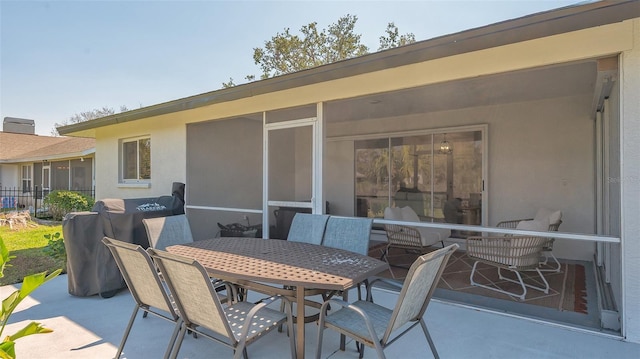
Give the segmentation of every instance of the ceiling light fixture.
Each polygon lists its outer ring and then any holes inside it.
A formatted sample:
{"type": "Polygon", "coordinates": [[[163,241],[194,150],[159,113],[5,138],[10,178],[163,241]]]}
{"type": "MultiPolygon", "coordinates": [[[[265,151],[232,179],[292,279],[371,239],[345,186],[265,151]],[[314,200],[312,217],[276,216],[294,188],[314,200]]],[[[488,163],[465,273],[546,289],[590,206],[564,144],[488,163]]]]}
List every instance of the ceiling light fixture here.
{"type": "Polygon", "coordinates": [[[453,150],[453,147],[450,142],[446,140],[446,134],[445,132],[443,141],[440,143],[439,148],[439,153],[442,154],[451,154],[453,150]]]}

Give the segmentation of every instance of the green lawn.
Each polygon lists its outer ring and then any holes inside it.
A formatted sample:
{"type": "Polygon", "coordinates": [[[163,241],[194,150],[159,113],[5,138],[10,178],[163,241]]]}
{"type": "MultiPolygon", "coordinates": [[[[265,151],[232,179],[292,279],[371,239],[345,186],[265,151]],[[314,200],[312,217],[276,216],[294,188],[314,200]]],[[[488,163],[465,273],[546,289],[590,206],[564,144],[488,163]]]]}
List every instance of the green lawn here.
{"type": "Polygon", "coordinates": [[[0,226],[0,235],[11,255],[16,257],[9,262],[10,266],[6,267],[4,273],[4,277],[0,279],[0,285],[12,284],[22,282],[22,278],[28,275],[45,271],[49,273],[54,270],[64,267],[64,262],[60,260],[56,260],[47,255],[43,250],[47,246],[48,240],[43,236],[46,234],[62,233],[62,225],[49,226],[32,224],[26,229],[11,230],[6,226],[0,226]]]}

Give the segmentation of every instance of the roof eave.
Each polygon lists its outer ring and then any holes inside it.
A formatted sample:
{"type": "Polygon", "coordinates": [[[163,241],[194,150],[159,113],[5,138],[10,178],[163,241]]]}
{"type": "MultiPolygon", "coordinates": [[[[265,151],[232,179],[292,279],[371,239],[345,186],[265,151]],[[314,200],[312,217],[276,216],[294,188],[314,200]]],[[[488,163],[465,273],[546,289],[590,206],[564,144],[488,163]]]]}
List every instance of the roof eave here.
{"type": "Polygon", "coordinates": [[[95,154],[95,148],[91,148],[85,150],[71,153],[59,154],[44,156],[30,157],[10,159],[0,160],[0,163],[9,164],[32,162],[53,161],[73,158],[86,157],[95,154]]]}
{"type": "Polygon", "coordinates": [[[80,123],[59,127],[58,132],[64,135],[81,134],[91,136],[97,128],[200,107],[259,95],[353,76],[480,50],[559,34],[623,21],[640,16],[640,0],[628,0],[626,1],[604,1],[561,8],[439,37],[314,68],[276,77],[192,96],[80,123]]]}

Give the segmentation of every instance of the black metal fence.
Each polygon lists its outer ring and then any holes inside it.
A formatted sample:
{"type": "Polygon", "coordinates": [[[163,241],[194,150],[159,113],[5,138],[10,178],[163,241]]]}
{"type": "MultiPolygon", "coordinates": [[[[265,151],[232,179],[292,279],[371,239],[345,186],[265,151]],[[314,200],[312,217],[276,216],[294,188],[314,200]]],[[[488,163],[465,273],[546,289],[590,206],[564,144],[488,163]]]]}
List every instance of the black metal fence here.
{"type": "MultiPolygon", "coordinates": [[[[36,186],[32,188],[12,187],[0,187],[0,211],[28,210],[35,218],[46,218],[51,216],[43,205],[43,200],[52,190],[44,190],[36,186]]],[[[75,189],[70,191],[83,194],[92,198],[95,198],[95,192],[93,188],[89,189],[75,189]]]]}

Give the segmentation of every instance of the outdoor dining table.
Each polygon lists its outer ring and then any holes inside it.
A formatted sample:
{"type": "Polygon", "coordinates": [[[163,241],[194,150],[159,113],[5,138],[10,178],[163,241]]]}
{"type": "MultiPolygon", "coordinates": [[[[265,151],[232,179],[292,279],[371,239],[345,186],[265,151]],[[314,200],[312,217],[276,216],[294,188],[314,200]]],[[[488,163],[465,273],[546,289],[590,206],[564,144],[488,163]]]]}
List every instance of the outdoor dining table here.
{"type": "Polygon", "coordinates": [[[197,260],[205,267],[210,276],[237,284],[244,288],[271,295],[282,295],[296,303],[295,325],[297,324],[296,334],[297,358],[304,358],[305,332],[305,301],[306,297],[332,291],[346,291],[368,278],[382,272],[388,268],[387,263],[371,257],[344,250],[312,244],[272,239],[223,237],[192,242],[188,244],[169,246],[167,251],[197,260]]]}

